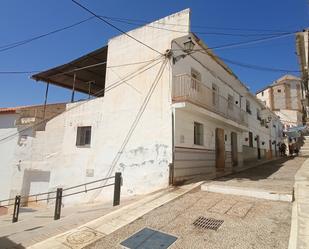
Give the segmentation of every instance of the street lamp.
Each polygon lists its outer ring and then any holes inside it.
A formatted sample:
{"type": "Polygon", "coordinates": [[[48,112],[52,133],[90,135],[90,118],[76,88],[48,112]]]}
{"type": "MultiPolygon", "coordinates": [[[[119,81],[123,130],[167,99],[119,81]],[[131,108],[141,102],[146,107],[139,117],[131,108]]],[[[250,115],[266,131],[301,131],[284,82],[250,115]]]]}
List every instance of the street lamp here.
{"type": "Polygon", "coordinates": [[[187,52],[188,52],[192,51],[195,45],[192,41],[192,38],[190,37],[189,36],[188,40],[183,43],[184,47],[184,51],[187,52]]]}

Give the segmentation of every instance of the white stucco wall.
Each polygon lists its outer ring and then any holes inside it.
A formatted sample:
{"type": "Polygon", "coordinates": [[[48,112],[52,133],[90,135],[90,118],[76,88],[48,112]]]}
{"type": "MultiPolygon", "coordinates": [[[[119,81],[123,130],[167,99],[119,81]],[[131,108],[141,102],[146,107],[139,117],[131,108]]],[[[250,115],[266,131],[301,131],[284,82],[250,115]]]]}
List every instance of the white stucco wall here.
{"type": "MultiPolygon", "coordinates": [[[[171,97],[171,69],[167,62],[161,77],[153,91],[149,94],[160,68],[165,63],[162,55],[157,65],[107,92],[104,97],[82,102],[67,105],[67,111],[54,118],[47,123],[45,131],[37,132],[32,142],[30,156],[22,161],[22,170],[17,177],[19,181],[15,185],[23,186],[23,170],[42,171],[51,173],[48,187],[50,191],[58,187],[67,187],[99,179],[111,175],[118,171],[122,172],[123,178],[122,196],[147,193],[168,186],[169,166],[172,161],[172,120],[171,97]],[[76,146],[77,126],[92,126],[91,147],[83,148],[76,146]],[[87,176],[87,171],[93,171],[93,176],[87,176]],[[145,107],[141,113],[141,107],[145,107]]],[[[106,83],[107,88],[123,78],[141,68],[143,64],[119,67],[111,66],[150,60],[160,57],[160,55],[123,34],[111,39],[108,43],[108,53],[106,83]]],[[[171,48],[171,41],[185,34],[151,28],[146,26],[129,32],[129,34],[162,53],[171,48]]],[[[189,32],[189,9],[160,20],[152,24],[162,27],[170,28],[169,23],[177,23],[183,25],[182,32],[189,32]]],[[[111,198],[113,188],[109,187],[109,191],[103,190],[94,191],[87,194],[64,199],[64,203],[79,201],[91,201],[98,197],[111,198]]],[[[42,189],[47,187],[45,181],[39,181],[42,189]]],[[[37,184],[32,184],[33,188],[38,189],[37,184]]],[[[20,155],[16,155],[17,161],[20,155]]]]}
{"type": "MultiPolygon", "coordinates": [[[[14,160],[14,154],[18,138],[17,137],[13,137],[0,142],[0,153],[1,157],[0,168],[1,175],[0,182],[0,200],[8,199],[10,195],[12,175],[13,169],[12,161],[14,160]]],[[[0,114],[0,137],[2,138],[16,133],[17,131],[14,124],[18,116],[17,114],[0,114]]]]}

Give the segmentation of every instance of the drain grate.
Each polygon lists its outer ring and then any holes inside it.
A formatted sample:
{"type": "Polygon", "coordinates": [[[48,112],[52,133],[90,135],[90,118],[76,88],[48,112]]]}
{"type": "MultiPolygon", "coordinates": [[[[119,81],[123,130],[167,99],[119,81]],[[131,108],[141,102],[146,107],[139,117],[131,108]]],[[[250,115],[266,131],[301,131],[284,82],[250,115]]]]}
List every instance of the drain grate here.
{"type": "Polygon", "coordinates": [[[210,218],[206,218],[201,216],[199,218],[194,221],[193,225],[197,227],[207,229],[216,230],[222,225],[224,221],[223,220],[219,220],[210,218]]]}

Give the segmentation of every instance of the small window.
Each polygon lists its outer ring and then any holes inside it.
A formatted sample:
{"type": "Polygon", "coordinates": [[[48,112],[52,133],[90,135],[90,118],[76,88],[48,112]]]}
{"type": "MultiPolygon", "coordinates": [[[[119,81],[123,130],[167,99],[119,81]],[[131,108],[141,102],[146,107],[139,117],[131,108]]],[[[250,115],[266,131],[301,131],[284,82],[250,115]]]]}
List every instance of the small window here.
{"type": "Polygon", "coordinates": [[[249,132],[249,147],[253,147],[253,133],[251,132],[249,132]]]}
{"type": "Polygon", "coordinates": [[[234,102],[234,97],[233,96],[229,94],[228,97],[228,109],[233,110],[234,102]]]}
{"type": "Polygon", "coordinates": [[[257,120],[261,121],[261,118],[260,109],[257,109],[257,120]]]}
{"type": "Polygon", "coordinates": [[[198,91],[199,85],[199,84],[201,81],[201,74],[196,70],[192,68],[191,69],[191,88],[198,91]]]}
{"type": "Polygon", "coordinates": [[[91,126],[81,126],[83,127],[78,127],[77,130],[76,146],[90,146],[91,140],[91,126]]]}
{"type": "Polygon", "coordinates": [[[217,105],[219,101],[219,96],[218,94],[219,90],[216,84],[212,84],[212,95],[213,105],[217,105]]]}
{"type": "Polygon", "coordinates": [[[250,114],[251,114],[251,106],[249,101],[247,99],[246,102],[246,112],[250,114]]]}
{"type": "Polygon", "coordinates": [[[263,92],[262,90],[261,95],[264,96],[264,91],[263,92]]]}
{"type": "Polygon", "coordinates": [[[197,145],[203,145],[203,125],[199,123],[195,122],[194,123],[194,144],[197,145]]]}
{"type": "Polygon", "coordinates": [[[281,89],[278,89],[277,92],[280,93],[281,93],[281,89]]]}

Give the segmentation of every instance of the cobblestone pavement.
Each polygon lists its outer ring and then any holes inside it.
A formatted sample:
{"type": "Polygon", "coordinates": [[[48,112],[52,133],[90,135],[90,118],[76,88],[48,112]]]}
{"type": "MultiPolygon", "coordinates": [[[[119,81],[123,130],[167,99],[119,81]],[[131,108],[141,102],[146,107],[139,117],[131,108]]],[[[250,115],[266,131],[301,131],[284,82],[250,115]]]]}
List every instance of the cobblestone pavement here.
{"type": "MultiPolygon", "coordinates": [[[[208,248],[214,249],[239,248],[245,249],[288,248],[291,220],[291,212],[292,204],[287,202],[279,202],[253,198],[205,192],[198,190],[190,192],[183,196],[150,212],[139,219],[90,245],[86,249],[117,248],[123,248],[120,243],[137,232],[146,227],[176,236],[178,239],[169,248],[193,249],[208,248]],[[193,222],[200,216],[222,220],[225,221],[217,231],[194,227],[193,222]]],[[[300,157],[268,164],[234,175],[236,178],[244,177],[250,186],[251,182],[268,179],[267,183],[271,187],[273,182],[276,188],[283,187],[288,184],[290,189],[293,185],[294,175],[305,159],[300,157]]]]}
{"type": "Polygon", "coordinates": [[[12,215],[0,216],[0,249],[5,248],[23,248],[67,231],[73,228],[75,228],[90,221],[100,217],[125,205],[132,202],[134,200],[127,200],[122,202],[121,206],[113,207],[111,202],[104,203],[88,204],[81,204],[62,208],[61,216],[61,220],[53,220],[54,212],[54,207],[44,208],[45,209],[27,208],[21,208],[19,216],[19,221],[16,223],[12,223],[12,215]],[[3,246],[6,245],[12,245],[13,246],[3,246]],[[18,247],[14,245],[21,245],[18,247]]]}
{"type": "Polygon", "coordinates": [[[248,188],[261,189],[282,193],[288,193],[292,194],[294,182],[295,182],[294,176],[299,169],[307,158],[305,157],[288,157],[269,163],[250,169],[237,173],[220,178],[214,181],[208,181],[212,184],[216,184],[228,186],[244,187],[248,188]]]}

